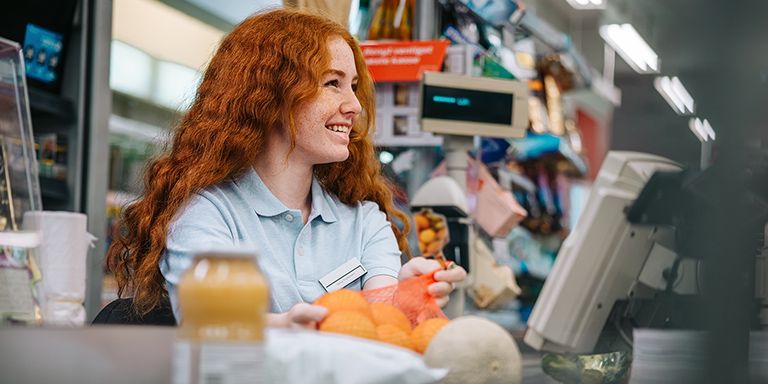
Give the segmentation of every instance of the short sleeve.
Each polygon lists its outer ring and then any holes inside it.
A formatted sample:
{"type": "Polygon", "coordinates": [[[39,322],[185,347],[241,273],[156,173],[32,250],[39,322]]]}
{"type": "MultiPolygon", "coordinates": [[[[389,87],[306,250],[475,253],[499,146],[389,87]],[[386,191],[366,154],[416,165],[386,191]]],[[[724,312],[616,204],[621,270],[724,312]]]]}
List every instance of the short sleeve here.
{"type": "Polygon", "coordinates": [[[363,202],[361,207],[364,225],[363,238],[363,249],[361,261],[367,272],[363,279],[362,283],[364,287],[367,280],[374,276],[381,275],[387,275],[397,278],[401,265],[400,259],[401,254],[394,234],[390,224],[385,215],[374,202],[363,202]]]}
{"type": "Polygon", "coordinates": [[[183,273],[191,266],[194,254],[201,251],[209,250],[218,246],[231,247],[234,243],[233,233],[228,224],[225,215],[213,201],[201,195],[195,195],[175,218],[169,227],[166,243],[166,249],[159,262],[159,268],[165,279],[174,314],[178,323],[180,316],[176,292],[176,287],[183,273]]]}

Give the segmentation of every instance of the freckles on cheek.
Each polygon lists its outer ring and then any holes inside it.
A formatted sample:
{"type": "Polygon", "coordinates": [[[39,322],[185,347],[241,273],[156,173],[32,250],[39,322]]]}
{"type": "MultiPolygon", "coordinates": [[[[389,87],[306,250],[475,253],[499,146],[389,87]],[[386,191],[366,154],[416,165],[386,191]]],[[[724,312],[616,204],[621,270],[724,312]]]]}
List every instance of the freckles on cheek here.
{"type": "Polygon", "coordinates": [[[317,114],[317,110],[313,108],[308,108],[299,113],[294,116],[294,122],[300,131],[310,129],[316,119],[317,114]]]}
{"type": "Polygon", "coordinates": [[[301,127],[306,126],[306,125],[309,121],[309,119],[307,115],[305,114],[301,114],[303,115],[296,116],[295,119],[295,123],[296,125],[301,127]]]}

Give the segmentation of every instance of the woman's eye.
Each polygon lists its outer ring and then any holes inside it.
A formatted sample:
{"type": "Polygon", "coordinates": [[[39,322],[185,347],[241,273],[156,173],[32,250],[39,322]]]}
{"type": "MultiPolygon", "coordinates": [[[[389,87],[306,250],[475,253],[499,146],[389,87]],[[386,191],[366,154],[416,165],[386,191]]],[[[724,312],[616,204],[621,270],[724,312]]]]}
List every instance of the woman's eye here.
{"type": "Polygon", "coordinates": [[[325,83],[324,85],[326,86],[330,86],[338,88],[340,85],[340,84],[339,80],[335,79],[334,80],[330,80],[325,83]]]}
{"type": "Polygon", "coordinates": [[[358,86],[357,82],[356,84],[355,82],[353,85],[352,83],[352,88],[353,92],[357,92],[358,86]]]}

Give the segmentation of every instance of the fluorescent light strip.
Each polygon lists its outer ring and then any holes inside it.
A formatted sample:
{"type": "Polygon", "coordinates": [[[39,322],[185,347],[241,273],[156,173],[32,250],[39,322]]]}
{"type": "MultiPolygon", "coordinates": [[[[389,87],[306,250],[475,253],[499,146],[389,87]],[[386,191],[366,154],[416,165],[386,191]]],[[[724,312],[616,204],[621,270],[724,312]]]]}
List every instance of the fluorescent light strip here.
{"type": "Polygon", "coordinates": [[[690,115],[694,113],[695,104],[694,100],[677,77],[657,77],[654,82],[654,85],[656,89],[678,115],[690,115]]]}
{"type": "Polygon", "coordinates": [[[710,140],[714,141],[716,138],[715,132],[714,131],[707,119],[703,119],[703,129],[705,133],[706,133],[710,140]]]}
{"type": "Polygon", "coordinates": [[[689,128],[694,134],[701,143],[707,141],[707,135],[704,131],[703,125],[702,121],[698,118],[691,118],[689,122],[689,128]]]}
{"type": "Polygon", "coordinates": [[[659,69],[659,60],[658,56],[639,34],[631,24],[613,24],[601,26],[599,32],[602,38],[638,73],[658,73],[659,69]]]}
{"type": "Polygon", "coordinates": [[[605,0],[566,0],[574,9],[580,10],[584,10],[605,9],[605,0]]]}
{"type": "Polygon", "coordinates": [[[689,128],[694,134],[701,142],[712,141],[716,140],[716,135],[710,124],[707,119],[702,120],[698,118],[691,118],[689,121],[689,128]]]}

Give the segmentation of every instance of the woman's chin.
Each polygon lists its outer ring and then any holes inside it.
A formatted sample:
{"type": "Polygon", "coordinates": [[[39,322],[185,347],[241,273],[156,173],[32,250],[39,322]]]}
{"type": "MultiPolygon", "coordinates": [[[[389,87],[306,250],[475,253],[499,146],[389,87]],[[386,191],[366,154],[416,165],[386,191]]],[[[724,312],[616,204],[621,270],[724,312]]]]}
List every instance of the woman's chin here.
{"type": "Polygon", "coordinates": [[[348,150],[345,149],[344,151],[334,152],[333,154],[329,154],[326,158],[316,164],[325,164],[336,163],[346,161],[349,157],[350,154],[348,150]]]}

